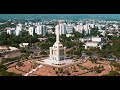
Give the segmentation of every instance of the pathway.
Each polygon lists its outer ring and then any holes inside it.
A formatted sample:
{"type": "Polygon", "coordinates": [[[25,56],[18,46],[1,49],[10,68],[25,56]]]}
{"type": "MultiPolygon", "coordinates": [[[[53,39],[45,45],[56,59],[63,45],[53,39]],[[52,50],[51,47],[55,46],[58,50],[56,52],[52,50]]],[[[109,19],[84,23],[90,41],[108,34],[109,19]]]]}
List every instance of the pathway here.
{"type": "Polygon", "coordinates": [[[34,69],[33,69],[29,72],[24,75],[25,76],[27,76],[35,71],[39,68],[40,68],[44,65],[39,65],[39,66],[34,69]]]}

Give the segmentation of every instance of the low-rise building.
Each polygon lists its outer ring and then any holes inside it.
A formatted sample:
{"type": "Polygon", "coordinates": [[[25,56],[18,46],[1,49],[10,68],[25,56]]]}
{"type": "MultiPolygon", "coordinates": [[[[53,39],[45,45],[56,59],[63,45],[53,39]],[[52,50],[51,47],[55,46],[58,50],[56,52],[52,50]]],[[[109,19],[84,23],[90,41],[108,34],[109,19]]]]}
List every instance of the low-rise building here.
{"type": "Polygon", "coordinates": [[[9,35],[14,34],[15,34],[15,28],[7,28],[7,34],[11,34],[9,35]]]}
{"type": "Polygon", "coordinates": [[[75,35],[70,34],[66,34],[66,37],[73,37],[75,35]]]}
{"type": "Polygon", "coordinates": [[[9,50],[10,51],[15,51],[19,50],[19,49],[15,47],[11,47],[10,45],[9,50]]]}
{"type": "Polygon", "coordinates": [[[94,42],[102,42],[103,40],[103,38],[99,37],[93,37],[90,39],[94,42]]]}
{"type": "Polygon", "coordinates": [[[29,43],[20,43],[19,46],[21,47],[25,47],[29,45],[29,43]]]}
{"type": "Polygon", "coordinates": [[[100,43],[96,42],[86,42],[84,46],[85,46],[85,49],[94,48],[98,48],[102,49],[102,45],[100,43]]]}
{"type": "Polygon", "coordinates": [[[39,41],[44,41],[48,39],[49,38],[38,38],[39,41]]]}

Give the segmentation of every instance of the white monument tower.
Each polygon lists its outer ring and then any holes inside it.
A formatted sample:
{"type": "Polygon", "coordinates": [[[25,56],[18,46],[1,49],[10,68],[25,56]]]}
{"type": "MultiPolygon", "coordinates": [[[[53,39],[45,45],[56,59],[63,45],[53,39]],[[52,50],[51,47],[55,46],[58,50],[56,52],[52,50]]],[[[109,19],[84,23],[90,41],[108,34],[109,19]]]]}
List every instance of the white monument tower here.
{"type": "MultiPolygon", "coordinates": [[[[63,47],[63,46],[59,39],[59,34],[60,32],[58,27],[60,26],[58,25],[55,31],[56,31],[56,41],[53,46],[54,47],[50,47],[50,52],[49,57],[39,62],[42,64],[43,64],[47,65],[45,64],[57,67],[60,67],[72,64],[76,63],[76,61],[74,61],[74,60],[67,57],[66,56],[66,47],[63,47]]],[[[78,62],[80,62],[79,60],[78,62]]]]}
{"type": "Polygon", "coordinates": [[[59,31],[60,30],[56,29],[56,41],[53,46],[54,47],[50,47],[49,61],[50,59],[53,63],[54,64],[61,64],[61,60],[62,61],[66,59],[66,47],[63,47],[63,46],[59,40],[59,31]]]}

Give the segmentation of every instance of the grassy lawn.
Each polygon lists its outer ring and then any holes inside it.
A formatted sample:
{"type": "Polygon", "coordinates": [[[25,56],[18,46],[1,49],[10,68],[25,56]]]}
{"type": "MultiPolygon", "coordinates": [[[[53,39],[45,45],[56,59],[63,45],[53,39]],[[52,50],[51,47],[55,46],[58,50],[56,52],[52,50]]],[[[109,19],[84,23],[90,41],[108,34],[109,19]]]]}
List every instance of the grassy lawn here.
{"type": "Polygon", "coordinates": [[[20,76],[20,75],[13,73],[5,71],[0,71],[0,76],[20,76]]]}
{"type": "Polygon", "coordinates": [[[78,65],[77,66],[82,70],[88,70],[88,68],[78,65]]]}
{"type": "Polygon", "coordinates": [[[111,71],[107,74],[102,76],[120,76],[120,72],[119,74],[117,71],[111,71]]]}

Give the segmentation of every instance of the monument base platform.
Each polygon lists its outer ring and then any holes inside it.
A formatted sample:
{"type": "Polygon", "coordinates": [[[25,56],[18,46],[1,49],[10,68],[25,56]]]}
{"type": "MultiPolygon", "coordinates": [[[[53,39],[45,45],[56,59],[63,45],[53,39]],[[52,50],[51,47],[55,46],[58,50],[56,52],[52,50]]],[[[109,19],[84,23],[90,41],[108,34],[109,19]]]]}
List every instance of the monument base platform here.
{"type": "Polygon", "coordinates": [[[67,59],[60,61],[51,60],[48,58],[45,59],[40,61],[38,61],[38,63],[48,65],[57,67],[61,67],[65,66],[79,63],[82,63],[86,60],[81,59],[77,61],[72,59],[67,59]]]}

